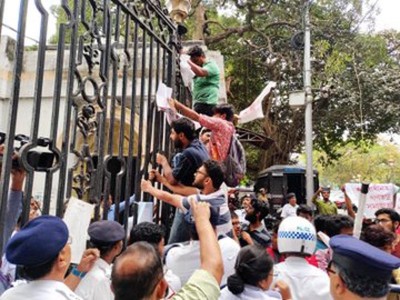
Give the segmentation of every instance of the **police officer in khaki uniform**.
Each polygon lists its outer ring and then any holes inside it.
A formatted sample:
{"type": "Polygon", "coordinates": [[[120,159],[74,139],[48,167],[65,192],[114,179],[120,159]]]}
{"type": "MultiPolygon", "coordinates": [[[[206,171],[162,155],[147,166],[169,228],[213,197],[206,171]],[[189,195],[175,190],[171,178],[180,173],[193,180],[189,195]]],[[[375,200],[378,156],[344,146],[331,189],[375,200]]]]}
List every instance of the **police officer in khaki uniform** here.
{"type": "Polygon", "coordinates": [[[19,285],[6,291],[0,298],[2,300],[18,300],[22,299],[39,300],[82,300],[63,283],[65,274],[70,264],[71,256],[71,252],[69,234],[67,226],[60,218],[52,216],[41,216],[29,222],[17,233],[11,238],[6,248],[6,257],[8,261],[21,267],[24,277],[30,281],[28,283],[19,285]]]}

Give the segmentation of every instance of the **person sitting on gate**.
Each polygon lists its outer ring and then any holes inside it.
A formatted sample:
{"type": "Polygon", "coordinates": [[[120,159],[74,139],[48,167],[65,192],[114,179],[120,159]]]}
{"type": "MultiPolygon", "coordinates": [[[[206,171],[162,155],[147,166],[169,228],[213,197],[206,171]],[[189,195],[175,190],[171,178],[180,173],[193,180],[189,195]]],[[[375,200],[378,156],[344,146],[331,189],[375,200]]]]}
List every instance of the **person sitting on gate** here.
{"type": "MultiPolygon", "coordinates": [[[[111,278],[112,278],[112,286],[115,296],[115,300],[148,299],[162,299],[165,297],[167,286],[163,273],[164,271],[162,261],[158,251],[151,245],[145,242],[137,242],[127,248],[117,259],[113,267],[111,278]]],[[[207,203],[203,202],[198,203],[192,199],[190,205],[196,228],[200,242],[200,252],[201,264],[199,269],[195,271],[189,280],[182,288],[172,299],[176,300],[191,299],[200,299],[217,300],[220,294],[220,290],[219,286],[223,275],[223,267],[221,253],[215,233],[210,223],[210,207],[207,203]]]]}
{"type": "Polygon", "coordinates": [[[193,95],[194,109],[196,112],[211,116],[213,113],[213,108],[217,105],[219,98],[220,73],[217,64],[213,61],[207,59],[202,48],[198,46],[192,46],[186,53],[191,57],[187,62],[196,76],[193,81],[193,95]]]}
{"type": "Polygon", "coordinates": [[[235,128],[232,122],[234,116],[233,107],[228,104],[219,104],[214,109],[214,113],[212,117],[198,113],[176,100],[170,99],[169,103],[171,107],[181,112],[185,116],[194,121],[199,122],[202,126],[211,130],[211,139],[208,145],[208,149],[210,158],[221,162],[225,160],[228,155],[232,137],[235,133],[235,128]]]}

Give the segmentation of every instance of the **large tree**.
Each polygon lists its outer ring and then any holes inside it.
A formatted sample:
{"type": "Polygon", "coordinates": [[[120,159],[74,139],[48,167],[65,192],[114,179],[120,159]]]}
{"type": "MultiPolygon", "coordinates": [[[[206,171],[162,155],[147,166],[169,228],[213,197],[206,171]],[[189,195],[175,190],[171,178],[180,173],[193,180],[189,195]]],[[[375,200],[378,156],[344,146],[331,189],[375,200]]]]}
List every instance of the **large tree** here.
{"type": "MultiPolygon", "coordinates": [[[[399,62],[399,34],[395,32],[385,32],[377,34],[360,33],[360,24],[371,24],[375,13],[375,7],[366,1],[332,0],[313,1],[310,7],[312,40],[312,65],[314,98],[313,109],[314,147],[327,152],[326,161],[337,158],[341,155],[338,146],[351,142],[357,145],[361,142],[375,139],[377,133],[388,131],[397,131],[400,94],[397,87],[400,81],[399,62]]],[[[303,81],[302,20],[304,1],[296,0],[226,0],[206,6],[206,15],[203,28],[204,40],[210,49],[219,49],[225,57],[226,72],[230,80],[230,101],[239,111],[249,105],[269,80],[277,81],[278,87],[273,96],[264,102],[266,116],[264,120],[245,125],[254,130],[263,132],[275,140],[275,144],[267,151],[251,152],[250,168],[255,171],[273,164],[289,162],[291,152],[302,151],[304,135],[304,109],[291,109],[288,104],[288,95],[290,91],[302,89],[303,81]]],[[[197,28],[199,23],[199,18],[197,14],[197,28]]]]}

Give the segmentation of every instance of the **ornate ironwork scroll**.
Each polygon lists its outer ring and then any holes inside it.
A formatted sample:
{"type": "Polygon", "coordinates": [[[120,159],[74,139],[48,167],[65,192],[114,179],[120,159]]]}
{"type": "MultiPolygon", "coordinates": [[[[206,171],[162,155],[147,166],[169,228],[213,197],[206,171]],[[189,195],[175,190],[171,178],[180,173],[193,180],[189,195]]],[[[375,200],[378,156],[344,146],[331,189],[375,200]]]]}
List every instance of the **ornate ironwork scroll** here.
{"type": "MultiPolygon", "coordinates": [[[[7,210],[14,138],[17,133],[25,133],[29,138],[19,150],[20,160],[26,171],[24,194],[23,223],[28,220],[30,198],[39,194],[43,199],[43,213],[62,216],[66,201],[72,197],[96,204],[96,218],[106,218],[108,198],[116,204],[113,218],[126,224],[130,213],[127,208],[121,220],[120,204],[123,200],[129,206],[129,198],[134,194],[137,201],[141,200],[140,181],[155,161],[155,154],[159,151],[169,152],[169,142],[165,117],[155,109],[155,95],[159,83],[163,82],[179,91],[176,86],[179,82],[176,74],[179,37],[175,26],[158,1],[146,0],[125,1],[121,0],[60,0],[60,5],[52,10],[58,15],[57,34],[50,39],[56,43],[49,45],[49,19],[49,8],[44,6],[44,0],[21,0],[20,11],[15,17],[19,19],[18,31],[12,75],[12,91],[8,99],[9,117],[6,128],[0,128],[6,136],[0,183],[0,218],[4,221],[7,210]],[[26,47],[27,14],[33,11],[40,16],[32,26],[38,26],[40,31],[39,42],[33,49],[26,47]],[[51,164],[41,168],[31,163],[31,152],[38,153],[46,152],[52,159],[51,164]],[[35,61],[34,75],[29,73],[31,60],[35,61]]],[[[0,232],[5,227],[0,224],[0,232]]],[[[3,0],[0,9],[5,7],[3,0]]]]}

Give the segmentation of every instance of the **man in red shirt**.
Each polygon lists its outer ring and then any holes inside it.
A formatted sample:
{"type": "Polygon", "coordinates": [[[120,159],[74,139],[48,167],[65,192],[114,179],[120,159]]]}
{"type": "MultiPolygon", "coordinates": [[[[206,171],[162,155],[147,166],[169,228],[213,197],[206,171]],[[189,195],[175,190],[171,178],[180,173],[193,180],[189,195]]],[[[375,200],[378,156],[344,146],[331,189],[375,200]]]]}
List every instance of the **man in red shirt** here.
{"type": "Polygon", "coordinates": [[[214,109],[214,114],[212,117],[202,114],[200,114],[181,103],[176,100],[170,99],[170,105],[180,111],[185,116],[201,124],[201,126],[205,127],[211,130],[211,139],[207,146],[209,153],[211,159],[221,162],[224,161],[228,154],[233,134],[235,134],[235,128],[232,122],[234,117],[233,108],[230,104],[219,104],[214,109]]]}

